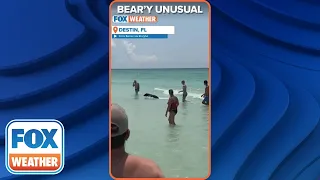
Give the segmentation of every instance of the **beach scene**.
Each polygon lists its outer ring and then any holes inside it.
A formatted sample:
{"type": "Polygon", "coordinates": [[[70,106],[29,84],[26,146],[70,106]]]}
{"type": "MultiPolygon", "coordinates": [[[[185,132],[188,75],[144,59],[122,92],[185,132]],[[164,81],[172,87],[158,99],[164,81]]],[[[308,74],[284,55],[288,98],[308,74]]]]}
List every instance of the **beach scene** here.
{"type": "Polygon", "coordinates": [[[112,70],[112,103],[116,103],[122,106],[126,111],[129,121],[129,127],[131,131],[130,138],[126,143],[126,150],[130,153],[152,159],[158,164],[163,171],[166,177],[205,177],[208,173],[208,153],[209,149],[208,144],[209,126],[208,128],[209,107],[201,103],[203,98],[201,96],[204,92],[203,80],[208,78],[208,69],[204,68],[194,69],[118,69],[112,70]],[[173,89],[175,94],[178,98],[180,103],[177,114],[175,118],[176,125],[174,127],[169,125],[165,113],[169,96],[168,89],[173,89]],[[185,80],[188,88],[188,95],[185,102],[181,102],[182,93],[177,93],[182,90],[181,80],[185,80]],[[140,91],[137,95],[132,86],[133,80],[137,80],[140,85],[140,91]],[[144,97],[144,93],[150,93],[159,97],[159,99],[144,97]]]}
{"type": "MultiPolygon", "coordinates": [[[[111,102],[120,106],[126,111],[128,126],[131,135],[122,136],[125,140],[124,148],[121,147],[126,153],[154,161],[161,170],[164,177],[171,178],[206,178],[210,173],[210,115],[209,94],[210,80],[209,73],[210,69],[209,32],[209,17],[207,13],[196,15],[177,14],[173,17],[166,14],[157,14],[153,12],[147,15],[156,15],[158,19],[157,26],[174,26],[175,32],[164,39],[123,39],[111,38],[112,47],[111,58],[110,84],[111,102]],[[185,103],[182,99],[186,94],[185,103]],[[204,96],[207,88],[208,95],[204,96]]],[[[111,149],[115,154],[112,159],[114,170],[119,176],[123,176],[122,166],[113,161],[121,160],[122,156],[117,155],[120,149],[111,149]]],[[[114,131],[122,129],[122,126],[114,124],[114,131]]],[[[202,4],[202,8],[207,11],[207,4],[202,4]]],[[[115,119],[119,124],[123,125],[122,121],[115,119]]],[[[145,24],[137,23],[136,26],[144,26],[145,24]]],[[[113,13],[117,13],[117,9],[113,8],[113,13]]],[[[118,109],[117,118],[121,114],[118,109]]],[[[113,26],[120,25],[113,22],[113,26]]],[[[118,136],[113,138],[119,140],[118,136]]],[[[162,5],[153,3],[152,5],[162,5]]],[[[122,142],[114,140],[113,142],[122,142]]]]}

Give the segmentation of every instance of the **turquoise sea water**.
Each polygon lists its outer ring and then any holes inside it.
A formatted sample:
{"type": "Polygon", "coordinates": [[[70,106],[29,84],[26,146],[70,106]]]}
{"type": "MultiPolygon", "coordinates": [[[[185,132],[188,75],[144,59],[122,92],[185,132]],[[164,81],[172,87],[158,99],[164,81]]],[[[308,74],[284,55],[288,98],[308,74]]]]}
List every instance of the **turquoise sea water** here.
{"type": "Polygon", "coordinates": [[[153,159],[160,167],[163,171],[166,177],[206,177],[208,173],[208,150],[209,145],[208,138],[209,130],[208,126],[209,108],[201,104],[202,99],[201,95],[204,91],[203,81],[208,79],[208,69],[154,69],[134,70],[112,70],[112,103],[116,103],[125,108],[129,118],[129,126],[131,133],[129,140],[127,142],[126,147],[129,153],[142,156],[153,159]],[[180,100],[180,104],[176,118],[176,127],[170,127],[165,116],[166,105],[168,97],[168,89],[174,89],[175,93],[180,100]],[[182,89],[181,80],[185,80],[188,88],[188,102],[181,103],[181,95],[176,92],[182,89]],[[132,84],[133,80],[137,80],[140,84],[140,94],[136,97],[132,84]],[[157,95],[161,99],[148,99],[142,96],[145,93],[151,93],[157,95]]]}

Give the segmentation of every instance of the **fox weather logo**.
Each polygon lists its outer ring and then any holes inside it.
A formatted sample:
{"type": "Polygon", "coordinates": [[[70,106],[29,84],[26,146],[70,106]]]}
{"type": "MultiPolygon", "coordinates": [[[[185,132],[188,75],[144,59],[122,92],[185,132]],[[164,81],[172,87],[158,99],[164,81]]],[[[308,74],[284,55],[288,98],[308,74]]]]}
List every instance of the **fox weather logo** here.
{"type": "Polygon", "coordinates": [[[7,170],[13,174],[44,174],[42,175],[56,174],[60,173],[64,167],[64,128],[61,122],[57,120],[49,119],[33,120],[35,119],[25,119],[21,120],[13,120],[8,123],[5,130],[6,140],[6,154],[5,161],[7,170]]]}
{"type": "Polygon", "coordinates": [[[112,17],[114,23],[128,23],[128,18],[129,16],[124,15],[126,16],[120,16],[114,15],[113,18],[112,17]]]}

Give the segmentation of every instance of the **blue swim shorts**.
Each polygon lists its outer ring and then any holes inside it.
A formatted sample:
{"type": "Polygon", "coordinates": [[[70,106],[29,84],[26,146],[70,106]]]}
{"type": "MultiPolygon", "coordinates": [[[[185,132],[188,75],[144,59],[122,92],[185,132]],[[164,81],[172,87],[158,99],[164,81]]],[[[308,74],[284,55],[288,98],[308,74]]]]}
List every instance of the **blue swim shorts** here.
{"type": "Polygon", "coordinates": [[[209,104],[209,97],[207,96],[205,96],[203,100],[203,102],[207,102],[205,103],[209,104]]]}

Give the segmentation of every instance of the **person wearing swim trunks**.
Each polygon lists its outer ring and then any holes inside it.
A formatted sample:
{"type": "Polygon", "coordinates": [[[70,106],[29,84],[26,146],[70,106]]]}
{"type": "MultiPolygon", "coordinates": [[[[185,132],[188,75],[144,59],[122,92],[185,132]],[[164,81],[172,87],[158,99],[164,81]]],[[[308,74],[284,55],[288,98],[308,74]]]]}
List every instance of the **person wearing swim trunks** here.
{"type": "Polygon", "coordinates": [[[202,102],[202,104],[209,105],[209,88],[208,81],[206,80],[204,81],[205,89],[205,93],[200,97],[203,97],[204,98],[202,102]]]}
{"type": "Polygon", "coordinates": [[[169,115],[168,120],[170,125],[176,125],[175,122],[175,117],[178,111],[176,110],[178,110],[179,102],[178,98],[175,96],[174,95],[173,91],[171,88],[169,91],[169,96],[170,96],[167,104],[168,104],[165,115],[166,118],[169,111],[169,115]]]}
{"type": "Polygon", "coordinates": [[[179,90],[179,94],[181,92],[183,92],[182,98],[182,102],[185,102],[186,100],[187,94],[188,96],[187,91],[187,87],[184,80],[181,81],[182,86],[182,90],[180,92],[179,90]]]}
{"type": "Polygon", "coordinates": [[[139,83],[135,80],[134,79],[133,86],[135,89],[135,91],[136,95],[137,95],[140,89],[140,87],[139,83]]]}

